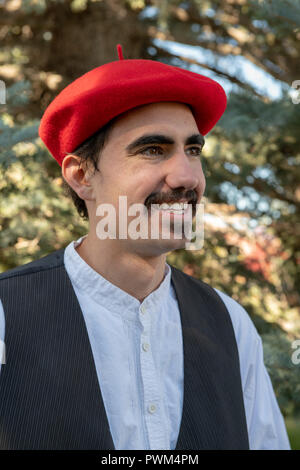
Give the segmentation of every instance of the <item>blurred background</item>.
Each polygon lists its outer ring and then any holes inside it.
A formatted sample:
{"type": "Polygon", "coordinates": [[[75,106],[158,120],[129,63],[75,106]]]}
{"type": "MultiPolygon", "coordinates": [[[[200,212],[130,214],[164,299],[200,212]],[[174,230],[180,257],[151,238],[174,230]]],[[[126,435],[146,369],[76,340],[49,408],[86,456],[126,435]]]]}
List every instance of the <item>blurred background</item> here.
{"type": "Polygon", "coordinates": [[[223,85],[228,97],[228,108],[216,127],[207,135],[203,156],[203,167],[207,183],[205,195],[205,244],[200,252],[178,250],[168,255],[168,261],[183,271],[204,281],[233,297],[247,310],[263,340],[265,364],[271,377],[280,408],[285,418],[292,447],[300,450],[300,351],[295,362],[292,358],[294,341],[300,338],[299,280],[300,250],[300,131],[300,0],[153,1],[135,0],[0,0],[0,272],[31,261],[63,247],[88,231],[88,225],[79,216],[63,189],[60,168],[38,138],[39,121],[46,107],[62,88],[89,70],[110,61],[118,60],[116,43],[122,44],[125,59],[153,59],[209,76],[223,85]]]}

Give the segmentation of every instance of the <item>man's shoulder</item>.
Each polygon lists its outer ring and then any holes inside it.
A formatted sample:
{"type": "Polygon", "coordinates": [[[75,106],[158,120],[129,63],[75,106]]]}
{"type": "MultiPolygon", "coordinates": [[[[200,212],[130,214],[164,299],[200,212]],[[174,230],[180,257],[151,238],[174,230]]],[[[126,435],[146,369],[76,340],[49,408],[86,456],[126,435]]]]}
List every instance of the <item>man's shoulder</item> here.
{"type": "Polygon", "coordinates": [[[64,252],[64,248],[53,252],[41,258],[9,270],[3,273],[0,273],[0,282],[5,280],[14,278],[26,275],[55,268],[63,264],[64,252]]]}
{"type": "Polygon", "coordinates": [[[194,277],[172,266],[173,277],[176,276],[180,283],[188,283],[197,289],[201,287],[201,291],[211,295],[214,294],[214,298],[218,298],[226,308],[229,314],[233,328],[234,328],[236,338],[238,342],[245,339],[244,336],[247,335],[249,340],[251,338],[256,341],[259,337],[255,326],[249,314],[243,306],[235,299],[226,293],[216,288],[212,285],[207,283],[200,279],[194,277]]]}
{"type": "Polygon", "coordinates": [[[188,274],[172,265],[169,265],[171,269],[172,276],[172,280],[176,281],[182,285],[187,285],[192,286],[197,289],[200,287],[204,290],[208,291],[211,293],[215,293],[215,291],[213,287],[209,284],[200,279],[188,274]]]}
{"type": "Polygon", "coordinates": [[[195,277],[182,271],[175,267],[170,265],[172,272],[172,277],[173,281],[177,279],[177,284],[179,284],[185,288],[185,286],[189,286],[198,291],[200,290],[202,294],[207,295],[216,299],[218,303],[224,305],[232,317],[240,316],[249,318],[248,314],[242,306],[235,300],[227,294],[214,287],[212,284],[209,284],[201,279],[195,277]]]}
{"type": "Polygon", "coordinates": [[[253,340],[256,344],[260,339],[259,335],[251,317],[245,308],[236,300],[232,297],[216,288],[214,288],[215,291],[220,297],[226,306],[230,316],[236,336],[237,342],[245,345],[249,345],[253,340]]]}

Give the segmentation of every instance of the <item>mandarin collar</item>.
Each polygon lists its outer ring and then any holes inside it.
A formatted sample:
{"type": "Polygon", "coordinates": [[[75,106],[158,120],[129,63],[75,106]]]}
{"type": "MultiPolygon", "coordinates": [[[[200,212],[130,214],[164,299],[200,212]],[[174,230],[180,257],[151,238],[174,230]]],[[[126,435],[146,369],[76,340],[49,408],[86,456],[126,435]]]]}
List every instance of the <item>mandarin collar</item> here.
{"type": "Polygon", "coordinates": [[[166,262],[165,267],[165,276],[158,288],[151,293],[141,302],[137,299],[109,281],[87,264],[79,254],[75,248],[81,244],[86,235],[76,241],[72,241],[65,249],[64,260],[66,268],[73,284],[79,292],[84,293],[98,304],[115,313],[132,320],[137,320],[139,310],[142,305],[146,307],[150,312],[159,310],[162,305],[171,293],[171,268],[166,262]]]}

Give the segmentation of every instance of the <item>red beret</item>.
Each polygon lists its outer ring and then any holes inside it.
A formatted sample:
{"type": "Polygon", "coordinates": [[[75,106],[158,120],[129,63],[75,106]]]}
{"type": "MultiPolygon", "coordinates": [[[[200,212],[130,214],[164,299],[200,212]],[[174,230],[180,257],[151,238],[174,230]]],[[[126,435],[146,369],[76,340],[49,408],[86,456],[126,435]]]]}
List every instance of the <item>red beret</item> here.
{"type": "Polygon", "coordinates": [[[224,113],[226,106],[226,95],[222,87],[215,81],[202,75],[156,61],[148,60],[123,59],[119,49],[119,60],[102,65],[88,72],[74,81],[60,92],[47,108],[42,118],[39,129],[39,135],[55,159],[61,164],[66,154],[71,152],[113,118],[126,111],[141,105],[157,102],[170,101],[184,103],[190,105],[200,134],[205,135],[210,131],[224,113]]]}

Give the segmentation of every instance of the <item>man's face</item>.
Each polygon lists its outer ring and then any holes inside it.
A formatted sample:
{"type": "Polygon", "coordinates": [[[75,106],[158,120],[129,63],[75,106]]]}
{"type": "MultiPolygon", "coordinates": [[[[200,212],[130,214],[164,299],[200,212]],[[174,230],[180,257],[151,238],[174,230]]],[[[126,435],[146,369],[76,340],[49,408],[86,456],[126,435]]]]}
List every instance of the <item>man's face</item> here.
{"type": "MultiPolygon", "coordinates": [[[[93,200],[87,202],[91,227],[95,227],[100,218],[96,213],[97,207],[102,204],[112,204],[116,210],[118,228],[119,202],[119,196],[126,196],[128,209],[132,204],[140,203],[146,206],[149,225],[153,216],[151,212],[151,203],[156,204],[193,201],[193,205],[200,202],[205,189],[205,178],[202,170],[201,159],[202,137],[199,132],[191,110],[187,105],[175,102],[161,102],[141,106],[123,114],[115,121],[100,157],[98,165],[99,172],[95,173],[90,180],[93,190],[93,200]]],[[[159,255],[175,249],[184,247],[186,239],[175,239],[172,233],[177,220],[183,217],[182,213],[169,211],[171,232],[169,239],[163,239],[162,234],[163,230],[162,217],[160,217],[158,239],[151,238],[150,230],[148,239],[129,239],[115,240],[123,249],[137,252],[149,256],[159,255]]],[[[134,217],[128,216],[128,225],[134,217]]],[[[163,211],[158,211],[161,216],[163,211]]]]}

